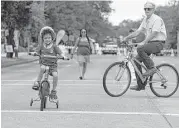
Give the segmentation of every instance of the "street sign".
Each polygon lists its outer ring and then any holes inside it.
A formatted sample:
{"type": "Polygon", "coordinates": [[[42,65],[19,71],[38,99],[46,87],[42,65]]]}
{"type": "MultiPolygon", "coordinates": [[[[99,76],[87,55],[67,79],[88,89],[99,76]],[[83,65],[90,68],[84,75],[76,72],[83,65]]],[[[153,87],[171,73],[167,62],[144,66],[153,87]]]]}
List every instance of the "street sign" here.
{"type": "Polygon", "coordinates": [[[6,52],[8,53],[12,53],[13,52],[13,48],[12,45],[6,45],[6,52]]]}

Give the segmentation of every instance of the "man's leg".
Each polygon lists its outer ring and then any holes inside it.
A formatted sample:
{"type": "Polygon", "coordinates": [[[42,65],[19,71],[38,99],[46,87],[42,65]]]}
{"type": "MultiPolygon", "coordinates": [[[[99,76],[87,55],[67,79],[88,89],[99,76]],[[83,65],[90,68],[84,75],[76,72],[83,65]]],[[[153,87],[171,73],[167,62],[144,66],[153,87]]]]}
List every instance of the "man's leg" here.
{"type": "MultiPolygon", "coordinates": [[[[137,81],[137,85],[136,86],[132,86],[130,89],[134,90],[138,90],[138,91],[142,89],[140,88],[145,88],[145,84],[144,86],[141,80],[136,71],[135,72],[136,79],[137,81]]],[[[137,67],[142,74],[142,68],[138,63],[134,61],[137,67]]],[[[136,59],[140,62],[142,62],[142,58],[138,55],[137,54],[136,59]]]]}
{"type": "Polygon", "coordinates": [[[153,60],[148,56],[153,53],[157,53],[161,51],[163,48],[163,44],[160,42],[151,42],[153,43],[148,43],[144,45],[137,48],[138,55],[142,58],[142,60],[145,65],[145,66],[150,70],[145,73],[144,72],[144,76],[152,75],[155,71],[154,67],[154,63],[153,60]]]}

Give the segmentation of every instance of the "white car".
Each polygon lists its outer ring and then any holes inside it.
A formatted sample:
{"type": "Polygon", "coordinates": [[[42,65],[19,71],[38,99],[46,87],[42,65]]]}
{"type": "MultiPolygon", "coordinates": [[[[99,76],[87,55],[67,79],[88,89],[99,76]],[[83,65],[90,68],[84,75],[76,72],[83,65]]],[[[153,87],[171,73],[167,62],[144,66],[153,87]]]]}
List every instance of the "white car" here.
{"type": "Polygon", "coordinates": [[[106,46],[102,48],[104,48],[102,51],[103,54],[117,54],[118,50],[117,49],[118,47],[116,43],[108,43],[104,45],[106,46]]]}
{"type": "Polygon", "coordinates": [[[58,45],[58,46],[62,52],[62,56],[68,56],[68,49],[65,49],[67,48],[63,45],[58,45]]]}

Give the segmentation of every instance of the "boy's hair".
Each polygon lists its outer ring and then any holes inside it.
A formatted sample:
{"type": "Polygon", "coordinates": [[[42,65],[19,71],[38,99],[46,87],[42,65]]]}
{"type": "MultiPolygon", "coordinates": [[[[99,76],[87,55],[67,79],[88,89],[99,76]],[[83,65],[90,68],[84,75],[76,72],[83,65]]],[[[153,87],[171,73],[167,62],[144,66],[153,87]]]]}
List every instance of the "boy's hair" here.
{"type": "Polygon", "coordinates": [[[53,35],[50,30],[44,30],[41,35],[42,39],[44,38],[44,35],[49,34],[51,35],[53,41],[53,35]]]}
{"type": "Polygon", "coordinates": [[[55,41],[56,37],[56,35],[54,31],[51,27],[47,26],[43,27],[40,31],[40,35],[38,36],[40,36],[39,40],[40,38],[39,44],[40,42],[40,46],[42,44],[44,35],[46,34],[50,34],[52,36],[52,40],[55,41]]]}
{"type": "Polygon", "coordinates": [[[52,38],[52,40],[55,40],[56,36],[55,32],[54,31],[51,27],[47,26],[46,26],[42,28],[40,32],[40,35],[42,39],[44,35],[47,34],[51,34],[52,38]]]}

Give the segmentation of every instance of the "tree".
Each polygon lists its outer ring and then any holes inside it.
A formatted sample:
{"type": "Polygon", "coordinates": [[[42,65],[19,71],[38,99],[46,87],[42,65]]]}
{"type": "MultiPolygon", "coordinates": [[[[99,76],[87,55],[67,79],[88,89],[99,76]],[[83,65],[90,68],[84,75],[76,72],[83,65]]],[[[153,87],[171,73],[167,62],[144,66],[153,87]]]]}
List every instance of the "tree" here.
{"type": "Polygon", "coordinates": [[[1,14],[2,22],[5,22],[6,23],[8,27],[15,27],[13,26],[18,25],[18,27],[22,28],[28,24],[29,24],[30,12],[30,10],[29,5],[33,2],[29,1],[1,1],[1,10],[2,10],[1,14]]]}
{"type": "MultiPolygon", "coordinates": [[[[29,1],[1,1],[1,7],[2,13],[1,13],[2,15],[1,16],[2,22],[6,24],[7,26],[8,31],[9,29],[9,34],[7,38],[7,43],[8,45],[12,45],[14,48],[13,34],[15,26],[16,26],[20,29],[21,29],[25,26],[29,24],[30,10],[29,5],[33,2],[29,1]]],[[[7,57],[11,57],[12,59],[13,53],[7,53],[7,57]]]]}
{"type": "Polygon", "coordinates": [[[93,37],[101,35],[105,35],[110,34],[111,30],[111,25],[108,23],[107,16],[112,10],[110,7],[110,3],[112,2],[104,1],[59,1],[47,1],[45,5],[45,14],[47,23],[58,31],[60,29],[64,29],[67,31],[71,31],[74,33],[79,33],[79,30],[83,28],[86,28],[89,34],[91,34],[93,37]]]}
{"type": "MultiPolygon", "coordinates": [[[[176,48],[177,38],[177,29],[179,29],[179,1],[175,0],[170,0],[168,5],[164,6],[160,6],[156,8],[156,12],[155,13],[161,17],[164,21],[166,28],[167,32],[167,36],[166,47],[175,48],[176,48]]],[[[119,25],[114,28],[117,30],[118,30],[118,36],[121,35],[126,36],[128,33],[129,29],[134,28],[138,28],[142,20],[142,19],[138,21],[126,20],[122,21],[119,25]]],[[[140,35],[137,39],[137,43],[139,41],[142,41],[144,37],[144,35],[140,35]]]]}
{"type": "Polygon", "coordinates": [[[156,13],[160,16],[161,16],[165,23],[167,32],[167,42],[166,46],[170,46],[170,48],[176,48],[177,38],[177,28],[179,28],[179,1],[175,0],[171,0],[170,2],[169,0],[169,5],[167,6],[159,6],[156,11],[156,13]]]}

